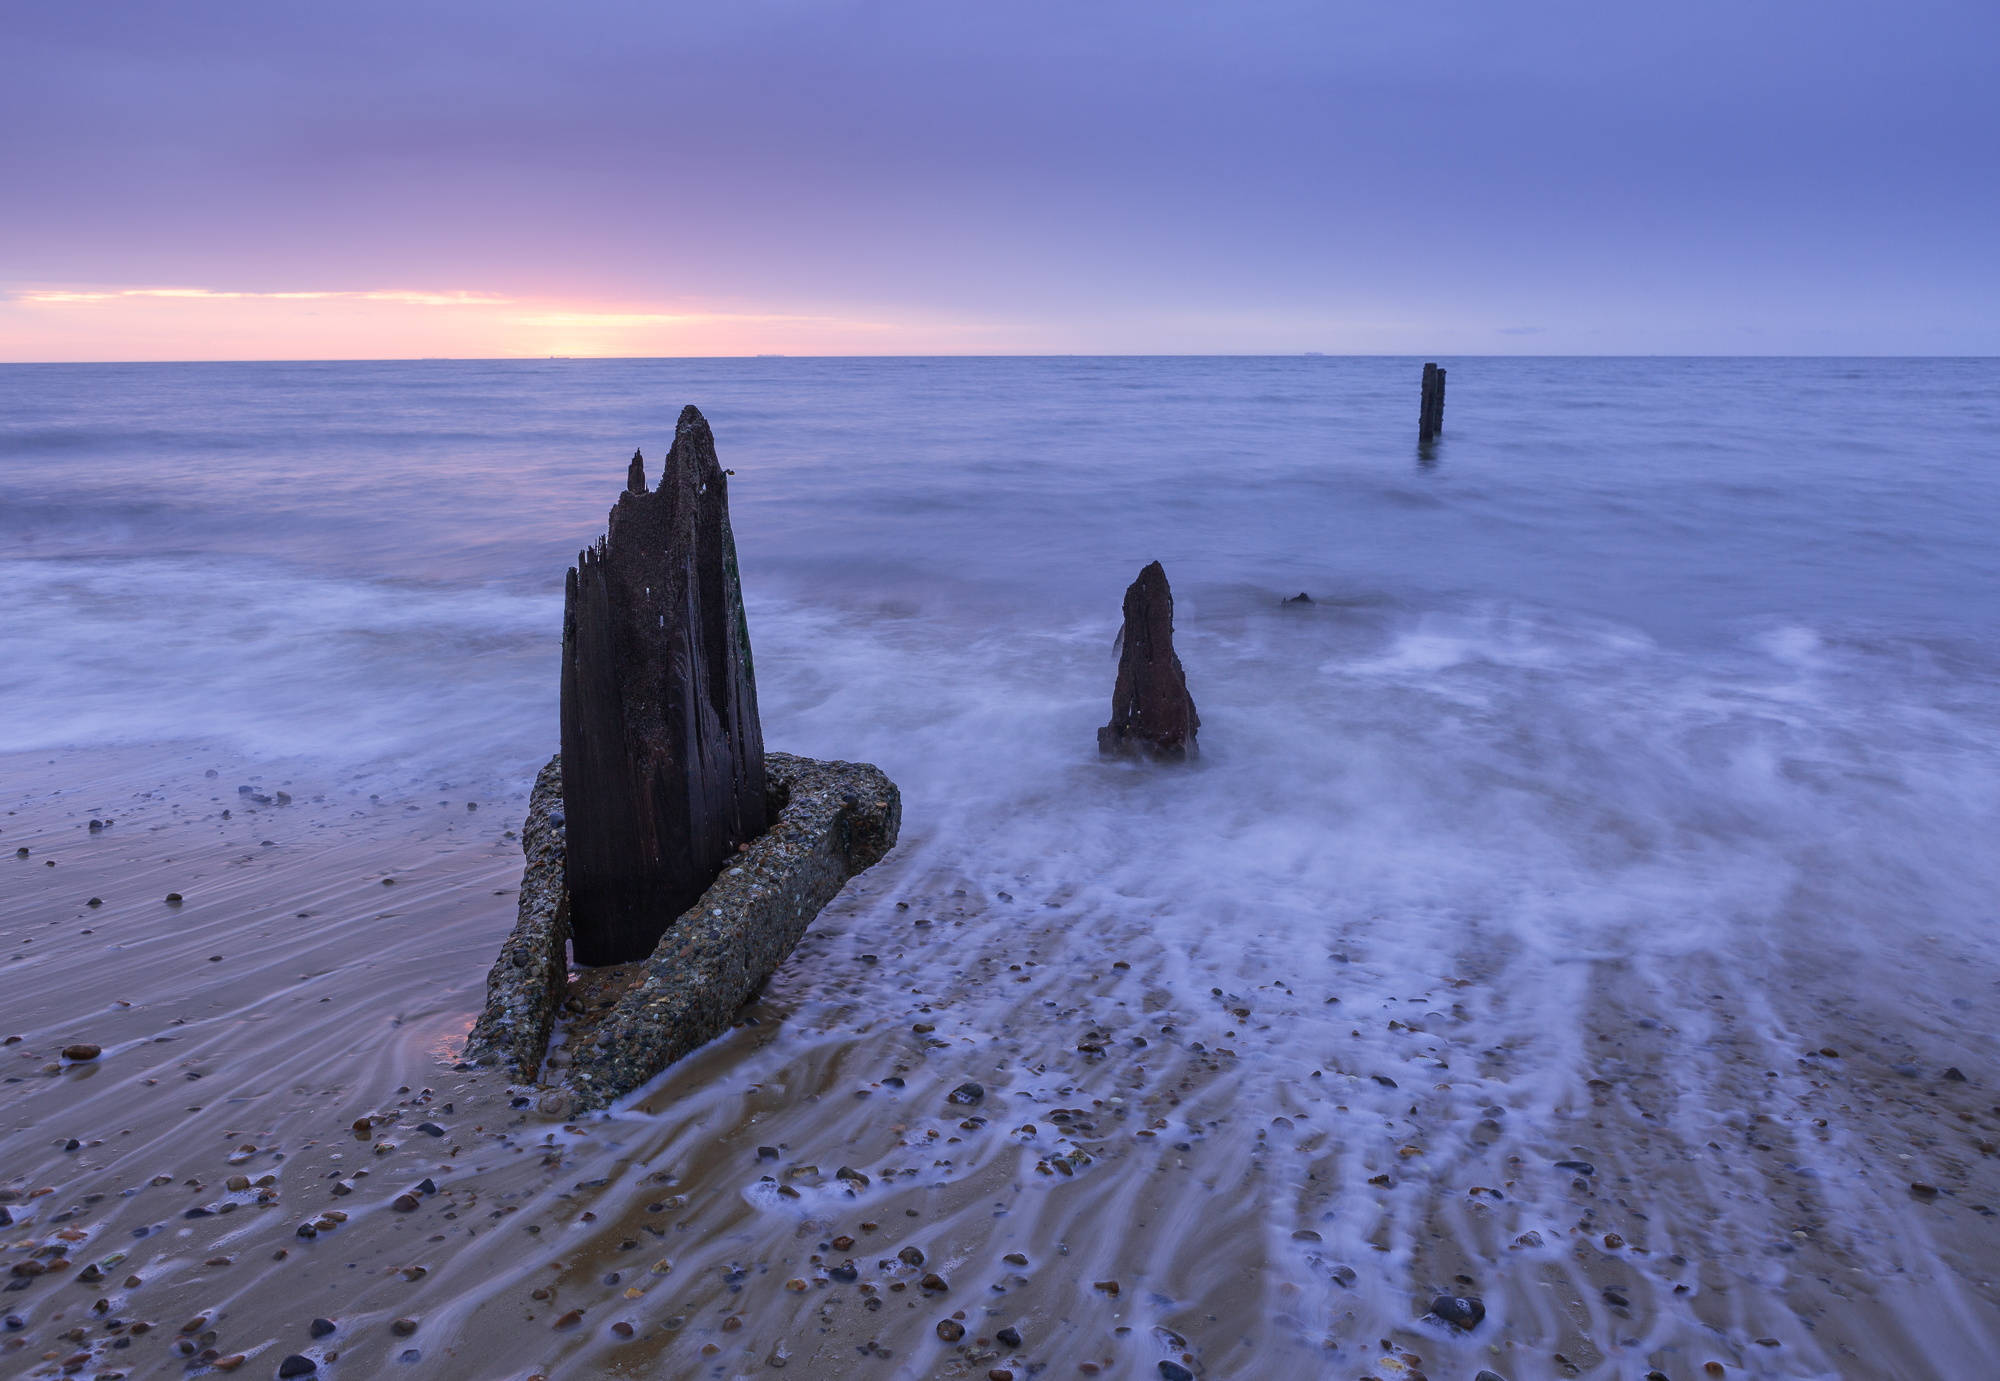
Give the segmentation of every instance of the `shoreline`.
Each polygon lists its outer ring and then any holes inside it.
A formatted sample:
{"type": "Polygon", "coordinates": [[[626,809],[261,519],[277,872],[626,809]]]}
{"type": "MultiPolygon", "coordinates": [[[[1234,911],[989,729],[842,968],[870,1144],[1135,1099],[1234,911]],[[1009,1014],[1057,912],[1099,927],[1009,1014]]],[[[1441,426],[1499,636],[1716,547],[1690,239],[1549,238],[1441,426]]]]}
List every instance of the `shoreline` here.
{"type": "Polygon", "coordinates": [[[220,1361],[244,1353],[246,1374],[296,1352],[369,1373],[410,1353],[439,1376],[582,1376],[637,1366],[765,1368],[776,1357],[817,1377],[970,1375],[1033,1363],[1147,1378],[1175,1358],[1200,1376],[1560,1375],[1704,1374],[1940,1378],[1975,1355],[1995,1319],[2000,1162],[1976,1149],[2000,1124],[1984,1069],[1942,1079],[1938,1026],[1885,1019],[1837,995],[1838,956],[1797,957],[1778,981],[1697,957],[1663,980],[1606,958],[1558,969],[1474,938],[1427,975],[1373,959],[1366,924],[1346,922],[1337,982],[1310,975],[1261,935],[1205,968],[1168,950],[1143,919],[1071,890],[996,893],[955,870],[952,850],[921,830],[839,896],[731,1032],[673,1067],[606,1118],[554,1123],[508,1105],[501,1074],[453,1070],[517,899],[522,803],[427,794],[363,809],[292,768],[290,805],[238,812],[231,764],[188,747],[10,755],[0,845],[8,958],[3,1086],[11,1262],[78,1232],[61,1271],[1,1297],[8,1365],[37,1376],[88,1350],[98,1370],[151,1370],[206,1313],[220,1361]],[[1479,1295],[1487,1319],[1469,1335],[1421,1319],[1432,1293],[1479,1295]],[[1510,1009],[1547,1004],[1539,1041],[1494,1044],[1510,1009]],[[99,1058],[41,1074],[74,1041],[101,1044],[99,1058]],[[78,1283],[84,1264],[123,1253],[100,1287],[78,1283]],[[275,1204],[227,1185],[274,1175],[275,1204]],[[309,1240],[296,1227],[346,1214],[309,1240]]]}

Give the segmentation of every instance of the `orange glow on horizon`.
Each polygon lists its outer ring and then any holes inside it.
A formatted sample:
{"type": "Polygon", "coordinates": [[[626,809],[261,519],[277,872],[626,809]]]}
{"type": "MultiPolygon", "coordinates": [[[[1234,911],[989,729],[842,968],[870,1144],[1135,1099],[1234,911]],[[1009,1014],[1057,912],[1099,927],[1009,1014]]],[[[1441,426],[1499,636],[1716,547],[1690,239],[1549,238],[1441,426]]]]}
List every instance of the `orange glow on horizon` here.
{"type": "Polygon", "coordinates": [[[119,287],[95,285],[20,285],[0,297],[0,362],[70,362],[347,359],[608,357],[961,353],[1009,349],[994,328],[696,305],[516,298],[472,291],[375,290],[246,292],[192,287],[119,287]]]}

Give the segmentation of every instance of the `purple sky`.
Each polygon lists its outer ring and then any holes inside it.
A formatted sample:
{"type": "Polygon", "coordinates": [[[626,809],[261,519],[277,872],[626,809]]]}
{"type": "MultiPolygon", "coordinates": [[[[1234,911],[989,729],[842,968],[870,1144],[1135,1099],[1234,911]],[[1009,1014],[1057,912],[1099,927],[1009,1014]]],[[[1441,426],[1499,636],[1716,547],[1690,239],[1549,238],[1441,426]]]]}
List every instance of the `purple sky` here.
{"type": "Polygon", "coordinates": [[[1395,4],[754,0],[684,4],[158,4],[0,6],[1,359],[430,354],[848,352],[2000,353],[2000,4],[1972,3],[1395,4]]]}

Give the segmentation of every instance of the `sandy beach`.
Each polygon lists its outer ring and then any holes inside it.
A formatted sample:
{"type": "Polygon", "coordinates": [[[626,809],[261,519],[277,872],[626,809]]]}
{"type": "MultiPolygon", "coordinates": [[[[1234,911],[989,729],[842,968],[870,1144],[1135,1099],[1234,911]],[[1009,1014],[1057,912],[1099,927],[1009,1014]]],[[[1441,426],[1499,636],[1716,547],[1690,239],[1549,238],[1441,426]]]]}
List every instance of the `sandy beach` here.
{"type": "MultiPolygon", "coordinates": [[[[191,745],[166,760],[105,751],[7,759],[5,931],[5,1127],[8,1368],[27,1376],[276,1367],[298,1354],[328,1374],[373,1375],[428,1359],[458,1376],[753,1375],[773,1366],[825,1378],[1043,1374],[1396,1377],[1711,1376],[1945,1377],[1995,1306],[1996,1107],[1984,1076],[1948,1074],[1908,1022],[1841,997],[1805,955],[1785,986],[1690,963],[1672,993],[1647,992],[1618,963],[1586,964],[1539,1042],[1520,1039],[1523,965],[1475,944],[1424,973],[1372,961],[1366,924],[1351,926],[1322,975],[1252,943],[1201,987],[1151,931],[1061,887],[987,896],[927,862],[922,832],[849,888],[735,1029],[606,1119],[556,1123],[456,1057],[512,910],[521,804],[418,789],[373,801],[268,762],[246,765],[191,745]],[[1485,1317],[1468,1332],[1429,1317],[1435,1295],[1477,1298],[1485,1317]]],[[[1930,1026],[1950,1027],[1955,996],[1940,982],[1930,1026]]]]}

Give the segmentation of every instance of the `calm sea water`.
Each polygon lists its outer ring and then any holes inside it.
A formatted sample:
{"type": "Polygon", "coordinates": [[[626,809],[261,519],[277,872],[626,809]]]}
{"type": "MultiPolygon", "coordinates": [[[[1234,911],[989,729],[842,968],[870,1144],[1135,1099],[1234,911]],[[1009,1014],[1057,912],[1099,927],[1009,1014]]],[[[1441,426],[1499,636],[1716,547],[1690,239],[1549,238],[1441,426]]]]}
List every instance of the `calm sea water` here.
{"type": "MultiPolygon", "coordinates": [[[[1287,982],[1348,992],[1345,1016],[1318,1004],[1277,1035],[1241,1075],[1245,1096],[1276,1098],[1319,1067],[1447,1058],[1454,1043],[1516,1052],[1512,1073],[1426,1108],[1432,1126],[1470,1125],[1489,1098],[1522,1117],[1569,1116],[1603,1021],[1717,1032],[1710,1001],[1725,993],[1768,1048],[1730,1057],[1789,1071],[1813,1020],[1869,1023],[1912,1069],[1992,1067],[2000,852],[2000,361],[1451,359],[1446,431],[1434,448],[1414,441],[1420,360],[1297,359],[769,360],[7,367],[0,370],[0,751],[193,742],[320,765],[352,791],[448,780],[503,799],[529,780],[553,748],[562,572],[601,528],[633,448],[656,463],[684,403],[711,419],[731,482],[767,741],[772,747],[881,764],[906,793],[901,883],[1017,894],[1059,907],[1072,931],[1038,941],[1052,959],[1065,943],[1144,935],[1161,956],[1149,982],[1199,994],[1287,982]],[[1177,595],[1179,646],[1202,717],[1201,757],[1179,772],[1099,762],[1121,592],[1147,560],[1164,561],[1177,595]],[[1392,1054],[1410,1031],[1348,1028],[1358,1002],[1429,991],[1455,971],[1500,977],[1469,1034],[1392,1054]]],[[[1734,1085],[1721,1054],[1670,1066],[1679,1102],[1660,1112],[1691,1148],[1777,1087],[1734,1085]]],[[[1931,1294],[1911,1345],[1943,1374],[1990,1339],[1990,1305],[1931,1294]]],[[[1817,1174],[1864,1187],[1922,1170],[1832,1142],[1817,1174]]],[[[1939,1248],[1894,1237],[1852,1198],[1845,1230],[1930,1272],[1939,1248]]],[[[1728,1234],[1722,1203],[1726,1181],[1699,1174],[1678,1192],[1704,1232],[1728,1234]]],[[[911,943],[909,973],[937,978],[968,962],[964,950],[911,943]]],[[[1788,1205],[1725,1210],[1783,1239],[1788,1205]]]]}

